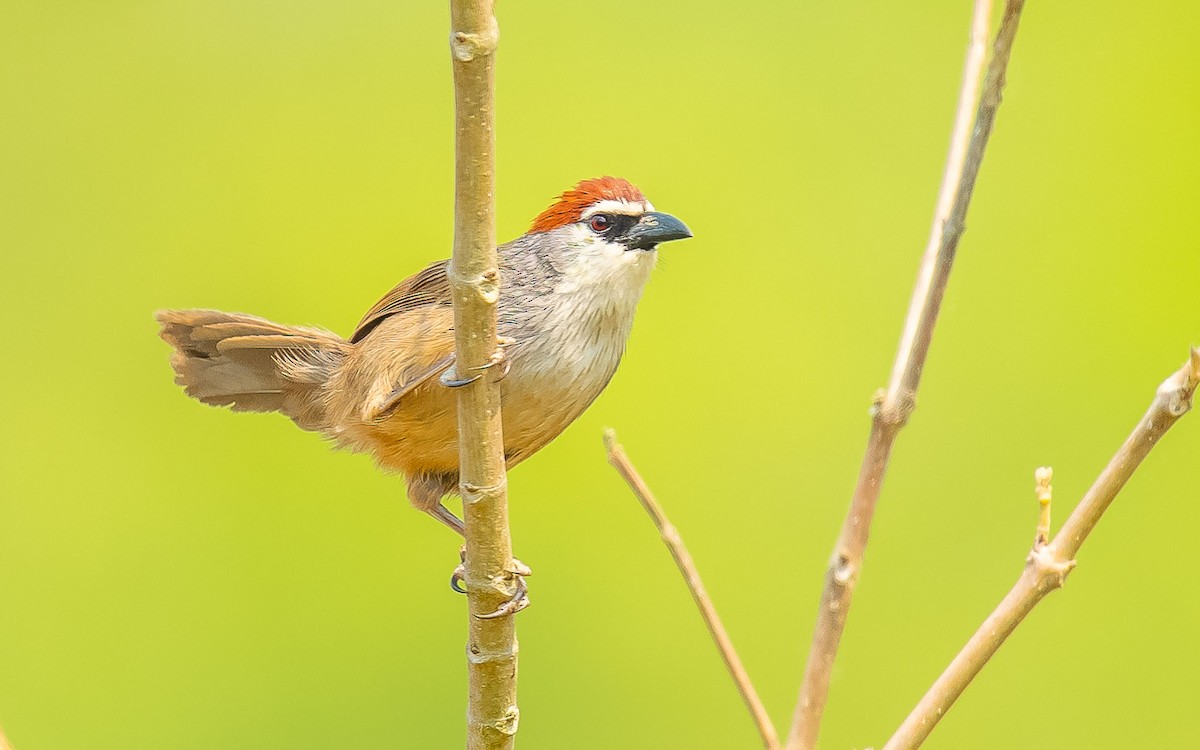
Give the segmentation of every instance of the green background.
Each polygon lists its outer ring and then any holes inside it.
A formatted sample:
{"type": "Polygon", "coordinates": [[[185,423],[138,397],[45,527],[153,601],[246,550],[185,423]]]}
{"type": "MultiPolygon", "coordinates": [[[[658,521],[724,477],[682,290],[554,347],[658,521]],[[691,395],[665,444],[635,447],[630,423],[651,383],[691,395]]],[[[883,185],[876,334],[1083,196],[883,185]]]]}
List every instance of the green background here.
{"type": "MultiPolygon", "coordinates": [[[[450,251],[452,207],[452,99],[445,2],[7,2],[0,8],[0,394],[0,720],[17,750],[165,748],[441,748],[462,746],[464,715],[464,602],[446,588],[459,542],[406,504],[402,483],[275,416],[236,415],[188,401],[174,385],[150,315],[157,307],[208,306],[345,332],[396,281],[450,251]]],[[[887,378],[940,179],[969,25],[970,2],[502,2],[498,88],[498,234],[513,238],[561,190],[590,175],[625,175],[693,228],[695,240],[664,247],[621,370],[604,396],[560,439],[510,477],[515,551],[534,568],[532,608],[521,615],[520,748],[755,748],[756,734],[654,529],[602,457],[601,427],[613,425],[684,535],[767,706],[786,732],[828,553],[847,504],[867,435],[869,397],[887,378]]],[[[1200,196],[1200,5],[1165,1],[1128,4],[1030,1],[914,418],[898,443],[834,680],[822,747],[878,747],[1017,576],[1035,528],[1034,467],[1052,463],[1060,522],[1200,335],[1196,206],[1200,196]]],[[[1198,734],[1200,417],[1189,417],[1157,448],[1082,552],[1069,585],[1035,612],[933,735],[929,748],[1183,746],[1198,734]]]]}

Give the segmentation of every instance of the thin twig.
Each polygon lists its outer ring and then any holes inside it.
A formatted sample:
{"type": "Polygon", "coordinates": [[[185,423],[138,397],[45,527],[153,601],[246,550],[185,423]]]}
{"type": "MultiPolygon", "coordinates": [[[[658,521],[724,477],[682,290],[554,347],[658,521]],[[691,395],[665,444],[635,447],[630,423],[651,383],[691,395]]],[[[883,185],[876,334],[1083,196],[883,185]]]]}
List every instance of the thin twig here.
{"type": "Polygon", "coordinates": [[[676,564],[725,663],[759,731],[765,749],[776,750],[779,746],[777,732],[747,673],[729,637],[702,582],[697,569],[678,532],[671,523],[617,440],[615,432],[611,429],[604,432],[604,441],[609,461],[626,482],[653,521],[676,564]]]}
{"type": "Polygon", "coordinates": [[[1171,426],[1192,407],[1195,390],[1200,382],[1200,349],[1192,349],[1188,362],[1161,385],[1150,408],[1081,501],[1050,544],[1034,548],[1019,579],[999,605],[984,622],[925,695],[885,746],[883,750],[909,750],[920,746],[978,673],[1025,617],[1046,595],[1061,587],[1075,564],[1075,555],[1109,506],[1143,460],[1171,426]]]}
{"type": "Polygon", "coordinates": [[[1052,484],[1053,472],[1052,467],[1041,467],[1035,471],[1035,489],[1039,503],[1039,520],[1035,535],[1034,549],[1047,545],[1050,539],[1051,522],[1052,484]]]}
{"type": "Polygon", "coordinates": [[[981,91],[980,80],[984,67],[992,0],[975,0],[971,34],[948,157],[931,231],[887,389],[876,396],[871,431],[850,508],[831,557],[801,689],[787,743],[788,750],[811,750],[815,747],[826,702],[834,662],[861,567],[871,523],[895,438],[915,407],[916,394],[957,247],[965,226],[965,218],[999,103],[1011,47],[1024,0],[1009,0],[981,91]]]}
{"type": "MultiPolygon", "coordinates": [[[[486,376],[458,388],[458,417],[461,490],[465,525],[465,581],[469,607],[467,750],[508,750],[513,747],[519,716],[516,699],[517,645],[513,616],[484,619],[479,616],[493,613],[517,594],[518,584],[511,550],[499,388],[495,376],[486,376]]],[[[497,349],[497,304],[500,280],[497,267],[494,200],[494,64],[498,33],[492,0],[451,0],[451,38],[456,109],[456,158],[454,251],[448,274],[453,296],[456,342],[455,371],[464,377],[473,372],[493,373],[486,367],[497,349]]]]}

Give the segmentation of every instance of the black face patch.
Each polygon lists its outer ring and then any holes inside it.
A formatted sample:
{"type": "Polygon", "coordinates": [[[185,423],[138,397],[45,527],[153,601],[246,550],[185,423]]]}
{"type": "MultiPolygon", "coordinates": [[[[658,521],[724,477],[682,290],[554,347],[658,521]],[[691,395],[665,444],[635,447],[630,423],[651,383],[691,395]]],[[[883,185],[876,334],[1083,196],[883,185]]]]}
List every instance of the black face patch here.
{"type": "Polygon", "coordinates": [[[592,216],[585,222],[592,232],[610,242],[621,242],[623,237],[639,222],[640,217],[623,214],[611,213],[600,213],[592,216]]]}

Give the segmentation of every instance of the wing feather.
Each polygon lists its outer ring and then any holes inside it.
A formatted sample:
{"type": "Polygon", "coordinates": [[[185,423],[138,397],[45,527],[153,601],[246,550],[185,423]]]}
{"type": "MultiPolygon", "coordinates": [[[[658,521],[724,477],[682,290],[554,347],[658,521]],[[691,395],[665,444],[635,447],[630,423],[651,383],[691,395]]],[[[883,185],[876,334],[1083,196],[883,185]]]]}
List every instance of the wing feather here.
{"type": "Polygon", "coordinates": [[[403,397],[438,375],[452,363],[454,349],[452,299],[447,273],[449,261],[443,260],[431,265],[400,283],[367,312],[354,331],[349,341],[377,353],[369,357],[374,366],[363,368],[359,374],[371,380],[360,385],[369,394],[362,406],[361,418],[368,423],[377,423],[392,415],[401,404],[403,397]]]}
{"type": "Polygon", "coordinates": [[[453,303],[447,272],[449,260],[443,260],[432,264],[416,274],[401,282],[370,309],[359,323],[350,339],[351,343],[359,343],[386,319],[394,315],[427,306],[449,306],[453,303]]]}

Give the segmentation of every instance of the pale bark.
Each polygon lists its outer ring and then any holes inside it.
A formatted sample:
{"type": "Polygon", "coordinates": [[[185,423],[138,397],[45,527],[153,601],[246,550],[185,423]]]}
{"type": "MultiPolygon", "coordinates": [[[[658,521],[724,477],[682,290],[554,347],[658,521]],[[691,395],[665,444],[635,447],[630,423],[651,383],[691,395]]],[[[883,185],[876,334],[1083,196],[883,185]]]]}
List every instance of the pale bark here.
{"type": "Polygon", "coordinates": [[[1170,427],[1192,407],[1195,390],[1200,382],[1200,350],[1193,349],[1187,363],[1161,385],[1150,408],[1086,494],[1057,535],[1048,543],[1035,545],[1017,582],[932,686],[885,746],[883,750],[906,750],[920,746],[978,673],[1025,617],[1047,594],[1062,587],[1067,576],[1075,566],[1075,555],[1109,506],[1140,464],[1170,427]]]}
{"type": "Polygon", "coordinates": [[[971,34],[949,154],[928,245],[924,255],[888,387],[876,397],[868,444],[848,513],[835,546],[827,572],[813,638],[787,744],[788,750],[811,750],[815,748],[828,695],[833,665],[845,626],[854,590],[860,573],[871,523],[894,442],[916,405],[916,394],[953,262],[965,224],[965,218],[999,103],[1011,48],[1024,0],[1008,0],[980,94],[992,0],[975,0],[971,34]]]}
{"type": "Polygon", "coordinates": [[[466,539],[463,577],[469,604],[467,747],[471,750],[499,750],[513,747],[519,716],[516,699],[517,645],[513,616],[480,619],[513,597],[517,589],[509,532],[500,396],[495,369],[485,369],[497,351],[496,307],[500,289],[496,250],[494,203],[494,58],[499,34],[491,0],[451,0],[451,39],[456,109],[456,169],[454,246],[449,275],[453,296],[456,343],[455,371],[460,379],[482,372],[486,376],[457,389],[461,487],[466,539]]]}

